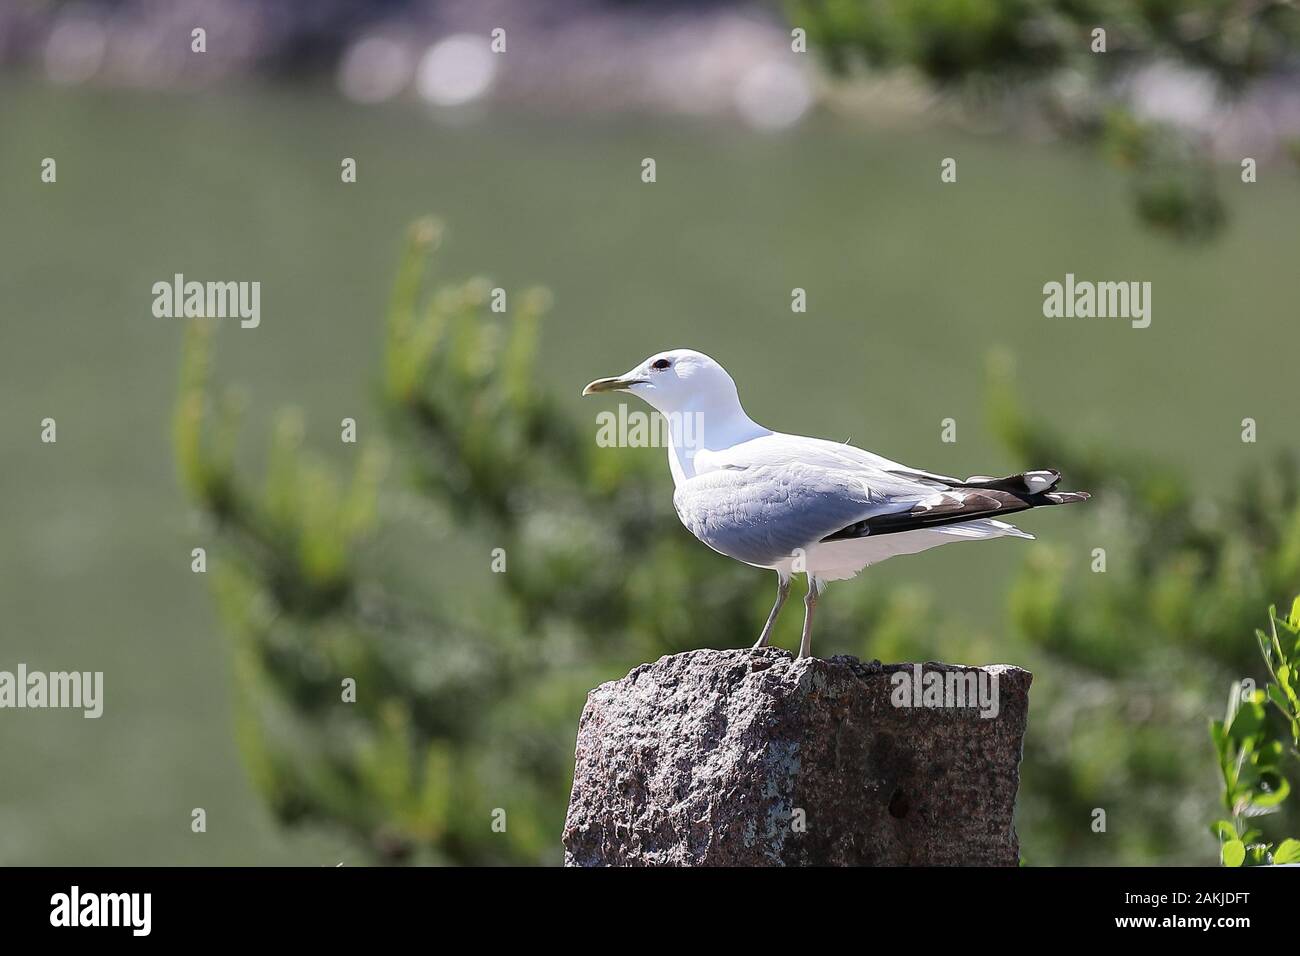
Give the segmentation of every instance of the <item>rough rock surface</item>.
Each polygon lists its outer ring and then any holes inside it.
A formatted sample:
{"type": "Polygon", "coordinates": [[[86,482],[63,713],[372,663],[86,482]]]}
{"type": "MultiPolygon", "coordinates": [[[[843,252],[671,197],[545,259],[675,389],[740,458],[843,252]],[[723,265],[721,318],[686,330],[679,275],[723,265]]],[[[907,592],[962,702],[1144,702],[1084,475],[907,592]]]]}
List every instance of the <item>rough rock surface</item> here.
{"type": "Polygon", "coordinates": [[[1017,865],[1019,844],[1012,823],[1032,674],[1007,665],[974,668],[932,663],[923,665],[923,682],[984,680],[986,691],[996,685],[997,716],[981,717],[979,706],[914,706],[901,705],[900,670],[914,677],[916,665],[865,663],[849,657],[795,661],[784,649],[702,651],[663,657],[589,693],[577,737],[575,777],[563,837],[566,865],[1017,865]]]}

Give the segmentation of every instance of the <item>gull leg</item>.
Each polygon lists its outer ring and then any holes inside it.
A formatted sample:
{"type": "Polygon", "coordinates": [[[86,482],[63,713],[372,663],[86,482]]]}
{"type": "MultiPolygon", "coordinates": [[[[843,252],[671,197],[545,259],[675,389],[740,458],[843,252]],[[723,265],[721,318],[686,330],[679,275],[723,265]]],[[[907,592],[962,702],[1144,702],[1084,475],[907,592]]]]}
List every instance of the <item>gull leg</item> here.
{"type": "Polygon", "coordinates": [[[812,574],[808,574],[808,589],[805,599],[806,612],[802,634],[800,649],[797,659],[811,658],[811,633],[813,616],[818,596],[818,583],[812,574]]]}
{"type": "Polygon", "coordinates": [[[757,649],[767,646],[775,623],[782,607],[789,594],[791,580],[789,576],[778,571],[779,578],[777,598],[759,638],[752,648],[757,649]]]}

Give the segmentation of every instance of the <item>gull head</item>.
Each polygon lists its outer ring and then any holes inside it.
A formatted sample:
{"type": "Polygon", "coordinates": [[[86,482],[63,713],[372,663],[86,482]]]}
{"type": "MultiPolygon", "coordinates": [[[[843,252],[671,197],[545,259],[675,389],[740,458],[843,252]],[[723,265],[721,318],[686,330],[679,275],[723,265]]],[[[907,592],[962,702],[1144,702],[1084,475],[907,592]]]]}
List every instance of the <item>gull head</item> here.
{"type": "Polygon", "coordinates": [[[664,414],[685,411],[696,411],[721,404],[739,407],[735,383],[723,367],[712,358],[700,352],[688,349],[674,349],[652,355],[637,366],[621,375],[594,380],[583,389],[583,396],[604,392],[622,391],[634,394],[664,414]]]}

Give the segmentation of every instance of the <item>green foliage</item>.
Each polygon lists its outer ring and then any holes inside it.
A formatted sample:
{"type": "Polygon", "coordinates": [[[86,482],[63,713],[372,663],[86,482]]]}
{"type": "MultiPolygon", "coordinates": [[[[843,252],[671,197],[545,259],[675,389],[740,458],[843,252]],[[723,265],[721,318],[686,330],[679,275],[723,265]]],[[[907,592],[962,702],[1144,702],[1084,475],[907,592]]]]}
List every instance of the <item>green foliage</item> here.
{"type": "Polygon", "coordinates": [[[1136,67],[1161,61],[1205,72],[1231,95],[1252,80],[1284,67],[1300,50],[1300,9],[1284,0],[1243,5],[1210,0],[1189,0],[1176,4],[1151,0],[787,0],[790,23],[804,28],[833,71],[844,76],[859,65],[877,69],[910,69],[941,90],[981,105],[1000,102],[1007,112],[1022,116],[1030,105],[1069,138],[1099,143],[1112,160],[1134,168],[1135,206],[1144,223],[1180,239],[1199,240],[1217,233],[1225,218],[1204,144],[1168,125],[1141,121],[1123,105],[1122,83],[1136,67]],[[1106,52],[1093,51],[1093,31],[1106,30],[1106,52]]]}
{"type": "MultiPolygon", "coordinates": [[[[380,861],[555,862],[571,775],[575,727],[586,691],[648,659],[701,646],[736,647],[752,641],[774,598],[774,581],[701,547],[676,521],[661,454],[598,448],[592,423],[575,422],[539,384],[534,359],[548,297],[538,290],[512,295],[506,316],[491,312],[491,284],[481,279],[430,286],[427,268],[441,231],[427,220],[411,229],[388,310],[378,400],[388,444],[349,452],[351,479],[302,449],[302,426],[291,414],[274,428],[265,482],[253,484],[235,458],[240,403],[214,396],[209,379],[210,334],[197,324],[188,339],[175,418],[175,448],[183,485],[223,535],[214,551],[218,604],[235,650],[240,745],[258,788],[283,821],[340,827],[380,861]],[[356,703],[341,702],[343,679],[356,680],[356,703]],[[507,812],[504,834],[491,826],[497,808],[507,812]],[[506,562],[506,573],[492,574],[494,548],[506,562]]],[[[1213,768],[1200,734],[1215,688],[1257,663],[1232,637],[1252,609],[1293,593],[1300,578],[1300,481],[1292,461],[1253,467],[1236,491],[1221,500],[1170,468],[1072,437],[1029,417],[1004,358],[991,364],[988,408],[992,427],[1021,464],[1060,466],[1072,486],[1096,493],[1086,512],[1053,514],[1063,540],[1071,520],[1088,520],[1091,540],[1108,549],[1106,574],[1062,544],[1034,543],[1009,595],[1010,628],[984,635],[920,587],[882,589],[869,574],[835,591],[819,612],[819,648],[885,659],[1013,660],[1036,672],[1017,827],[1034,863],[1203,862],[1194,846],[1212,807],[1196,799],[1213,768]],[[1090,824],[1096,807],[1108,808],[1110,831],[1096,834],[1090,824]]],[[[775,638],[788,647],[796,641],[799,615],[786,615],[775,638]]]]}
{"type": "Polygon", "coordinates": [[[873,66],[911,66],[938,83],[950,83],[983,76],[1046,79],[1066,66],[1089,75],[1113,76],[1154,55],[1204,68],[1234,87],[1283,65],[1300,44],[1300,21],[1292,4],[1279,0],[1243,6],[1214,0],[1187,0],[1173,5],[1165,0],[848,0],[792,0],[786,4],[791,22],[808,30],[809,38],[821,47],[833,68],[845,71],[858,58],[873,66]],[[1106,55],[1092,53],[1091,33],[1097,27],[1107,30],[1106,55]]]}
{"type": "MultiPolygon", "coordinates": [[[[1092,807],[1108,808],[1113,836],[1048,825],[1025,839],[1035,858],[1100,863],[1186,861],[1196,802],[1188,793],[1202,785],[1212,766],[1199,752],[1206,703],[1229,678],[1248,672],[1259,662],[1235,637],[1256,608],[1296,591],[1300,581],[1300,482],[1293,457],[1253,466],[1237,487],[1221,498],[1165,465],[1112,449],[1106,440],[1067,439],[1050,424],[1032,419],[1012,384],[1009,361],[1002,356],[993,363],[988,406],[995,431],[1021,462],[1049,462],[1069,476],[1071,486],[1092,490],[1097,510],[1090,536],[1105,549],[1105,572],[1076,574],[1049,550],[1036,553],[1010,595],[1011,613],[1019,636],[1042,655],[1035,669],[1035,718],[1026,741],[1023,790],[1035,794],[1021,810],[1038,824],[1038,798],[1050,814],[1084,818],[1092,807]]],[[[1294,816],[1284,811],[1270,818],[1280,827],[1295,827],[1294,816]]]]}
{"type": "Polygon", "coordinates": [[[1231,688],[1225,720],[1211,722],[1210,731],[1223,779],[1223,805],[1230,818],[1211,823],[1211,831],[1222,843],[1222,862],[1227,866],[1274,864],[1300,862],[1300,841],[1290,837],[1277,844],[1259,842],[1263,834],[1247,821],[1276,812],[1292,789],[1284,768],[1285,758],[1300,759],[1300,703],[1295,684],[1300,655],[1300,597],[1296,598],[1287,619],[1278,618],[1275,607],[1269,609],[1270,631],[1255,630],[1260,652],[1271,678],[1264,691],[1250,690],[1240,681],[1231,688]],[[1280,735],[1266,708],[1270,702],[1281,716],[1286,733],[1280,735]]]}

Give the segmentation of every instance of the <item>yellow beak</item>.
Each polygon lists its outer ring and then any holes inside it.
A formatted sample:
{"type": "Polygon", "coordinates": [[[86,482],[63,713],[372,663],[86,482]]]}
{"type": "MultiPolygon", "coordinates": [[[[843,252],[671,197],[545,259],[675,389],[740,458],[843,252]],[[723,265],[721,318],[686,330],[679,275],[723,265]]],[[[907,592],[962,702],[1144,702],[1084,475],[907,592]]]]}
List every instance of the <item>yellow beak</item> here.
{"type": "Polygon", "coordinates": [[[642,379],[637,379],[618,377],[612,377],[592,381],[582,391],[583,396],[604,392],[625,390],[631,386],[646,381],[642,379]]]}

